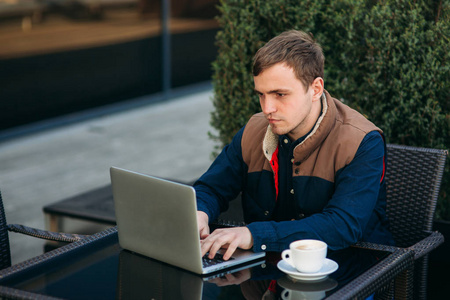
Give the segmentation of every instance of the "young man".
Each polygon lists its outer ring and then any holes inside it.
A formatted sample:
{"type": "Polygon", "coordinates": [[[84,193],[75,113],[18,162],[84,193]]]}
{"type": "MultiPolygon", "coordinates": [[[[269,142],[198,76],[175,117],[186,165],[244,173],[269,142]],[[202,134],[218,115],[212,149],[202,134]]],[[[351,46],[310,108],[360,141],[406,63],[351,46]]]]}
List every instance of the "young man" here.
{"type": "Polygon", "coordinates": [[[333,98],[324,89],[323,71],[324,59],[321,47],[306,33],[292,30],[283,33],[271,40],[256,53],[253,65],[255,91],[259,96],[262,113],[255,114],[224,149],[208,170],[194,185],[197,193],[199,230],[202,241],[202,255],[209,251],[211,259],[221,247],[228,247],[223,258],[228,259],[237,247],[257,251],[281,251],[288,248],[291,242],[301,239],[317,239],[325,241],[332,250],[342,249],[358,241],[394,244],[388,229],[385,211],[384,153],[385,145],[381,130],[357,112],[333,98]],[[208,224],[216,218],[241,191],[246,226],[217,230],[210,234],[208,224]]]}

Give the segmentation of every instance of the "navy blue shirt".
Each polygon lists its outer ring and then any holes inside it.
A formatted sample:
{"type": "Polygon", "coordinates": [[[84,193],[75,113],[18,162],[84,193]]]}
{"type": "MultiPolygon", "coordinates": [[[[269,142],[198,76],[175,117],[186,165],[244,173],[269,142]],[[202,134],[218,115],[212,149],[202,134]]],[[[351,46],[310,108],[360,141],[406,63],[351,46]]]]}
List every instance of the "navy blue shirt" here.
{"type": "Polygon", "coordinates": [[[285,135],[279,137],[278,167],[279,165],[278,174],[278,183],[279,191],[277,203],[274,214],[273,220],[280,221],[301,218],[306,215],[302,212],[297,213],[293,190],[292,172],[293,172],[292,164],[294,163],[293,154],[294,148],[304,140],[309,134],[309,133],[301,138],[293,142],[285,135]]]}

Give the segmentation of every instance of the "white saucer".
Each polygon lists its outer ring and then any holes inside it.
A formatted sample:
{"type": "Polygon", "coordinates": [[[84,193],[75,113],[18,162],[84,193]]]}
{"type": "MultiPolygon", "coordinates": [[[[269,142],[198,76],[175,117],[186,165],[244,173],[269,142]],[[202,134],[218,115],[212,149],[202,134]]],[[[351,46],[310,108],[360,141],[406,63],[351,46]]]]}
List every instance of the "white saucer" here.
{"type": "Polygon", "coordinates": [[[324,279],[315,281],[306,281],[293,279],[289,276],[284,276],[276,281],[282,288],[287,289],[293,291],[314,292],[323,291],[329,291],[337,287],[338,283],[335,279],[329,278],[324,279]]]}
{"type": "Polygon", "coordinates": [[[318,272],[314,273],[303,273],[299,272],[293,267],[289,264],[283,260],[278,262],[277,267],[282,271],[287,274],[292,278],[297,280],[312,281],[319,280],[324,278],[328,275],[334,272],[338,269],[338,265],[334,260],[326,259],[322,268],[318,272]]]}

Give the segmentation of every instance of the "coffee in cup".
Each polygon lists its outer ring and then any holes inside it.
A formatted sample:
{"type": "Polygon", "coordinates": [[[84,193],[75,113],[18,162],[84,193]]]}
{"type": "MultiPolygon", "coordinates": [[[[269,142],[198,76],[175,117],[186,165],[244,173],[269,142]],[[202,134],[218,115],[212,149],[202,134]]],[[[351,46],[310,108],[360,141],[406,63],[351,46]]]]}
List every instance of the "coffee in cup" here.
{"type": "Polygon", "coordinates": [[[306,239],[304,240],[299,240],[291,243],[289,249],[283,251],[281,256],[283,260],[293,267],[298,271],[302,273],[315,273],[319,271],[322,267],[325,261],[326,256],[327,252],[327,245],[325,242],[318,240],[306,239]]]}

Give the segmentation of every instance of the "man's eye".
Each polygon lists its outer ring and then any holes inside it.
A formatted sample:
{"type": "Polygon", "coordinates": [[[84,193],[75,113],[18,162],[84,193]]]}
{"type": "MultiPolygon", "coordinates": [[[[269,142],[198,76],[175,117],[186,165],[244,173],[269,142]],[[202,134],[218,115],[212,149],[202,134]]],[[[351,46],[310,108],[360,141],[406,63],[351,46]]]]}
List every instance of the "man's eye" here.
{"type": "Polygon", "coordinates": [[[277,93],[277,96],[279,97],[283,97],[287,94],[280,93],[277,93]]]}

